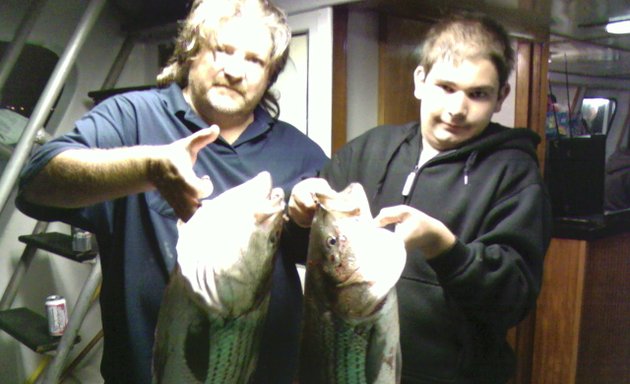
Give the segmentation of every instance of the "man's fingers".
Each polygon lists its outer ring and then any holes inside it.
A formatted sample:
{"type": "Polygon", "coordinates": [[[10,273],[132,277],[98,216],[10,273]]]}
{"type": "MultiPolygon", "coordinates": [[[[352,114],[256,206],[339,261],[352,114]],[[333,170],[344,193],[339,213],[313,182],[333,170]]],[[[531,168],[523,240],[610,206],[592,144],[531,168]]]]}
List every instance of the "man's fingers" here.
{"type": "Polygon", "coordinates": [[[202,199],[209,196],[213,191],[213,184],[209,177],[210,176],[205,175],[200,178],[191,170],[186,172],[182,175],[182,179],[183,184],[179,188],[182,194],[186,193],[198,199],[202,199]]]}
{"type": "Polygon", "coordinates": [[[401,222],[408,216],[408,212],[405,208],[405,206],[399,205],[400,206],[387,207],[382,209],[379,213],[374,219],[374,220],[378,226],[383,227],[392,224],[397,224],[401,222]]]}
{"type": "Polygon", "coordinates": [[[189,189],[188,193],[181,191],[180,193],[170,192],[165,192],[164,197],[174,210],[176,215],[182,220],[186,222],[192,217],[201,204],[200,200],[195,196],[195,191],[189,189]],[[166,193],[170,193],[167,196],[166,193]]]}
{"type": "Polygon", "coordinates": [[[198,192],[198,198],[201,199],[210,196],[213,191],[213,184],[210,179],[208,175],[204,175],[203,177],[199,179],[199,183],[196,185],[198,192]]]}

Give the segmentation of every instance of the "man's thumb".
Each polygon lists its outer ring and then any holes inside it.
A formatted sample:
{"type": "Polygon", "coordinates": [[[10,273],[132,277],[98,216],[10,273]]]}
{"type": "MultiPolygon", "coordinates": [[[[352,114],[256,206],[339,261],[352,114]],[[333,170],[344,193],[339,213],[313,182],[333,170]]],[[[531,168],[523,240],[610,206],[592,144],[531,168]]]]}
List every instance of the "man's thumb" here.
{"type": "Polygon", "coordinates": [[[217,139],[220,133],[220,128],[216,125],[201,130],[195,133],[191,138],[190,145],[190,149],[196,153],[200,151],[204,147],[213,142],[217,139]]]}

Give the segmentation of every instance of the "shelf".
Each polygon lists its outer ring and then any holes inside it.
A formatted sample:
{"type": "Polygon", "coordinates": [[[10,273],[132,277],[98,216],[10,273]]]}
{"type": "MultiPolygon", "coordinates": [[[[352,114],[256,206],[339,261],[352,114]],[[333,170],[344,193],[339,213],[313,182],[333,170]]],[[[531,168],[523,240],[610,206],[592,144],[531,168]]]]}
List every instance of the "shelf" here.
{"type": "Polygon", "coordinates": [[[24,235],[18,237],[19,241],[56,254],[77,262],[82,262],[93,259],[97,254],[96,250],[81,252],[74,251],[72,248],[72,236],[56,232],[49,232],[33,235],[24,235]]]}
{"type": "MultiPolygon", "coordinates": [[[[48,323],[46,318],[26,308],[15,308],[4,311],[0,311],[0,328],[37,353],[44,353],[56,349],[61,337],[50,336],[48,332],[48,323]]],[[[81,340],[78,335],[75,340],[75,344],[81,340]]]]}

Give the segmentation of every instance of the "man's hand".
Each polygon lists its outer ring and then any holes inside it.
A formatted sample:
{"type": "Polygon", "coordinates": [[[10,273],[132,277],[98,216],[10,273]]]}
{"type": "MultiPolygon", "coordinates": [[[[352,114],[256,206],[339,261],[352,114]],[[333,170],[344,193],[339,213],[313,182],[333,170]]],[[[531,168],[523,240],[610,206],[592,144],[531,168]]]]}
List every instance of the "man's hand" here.
{"type": "Polygon", "coordinates": [[[176,141],[161,148],[161,152],[158,157],[152,158],[147,164],[147,176],[149,180],[174,210],[178,217],[185,221],[189,220],[200,205],[200,199],[206,197],[212,193],[213,187],[212,183],[207,175],[200,178],[193,172],[193,166],[201,149],[216,140],[220,132],[218,126],[214,125],[209,128],[201,130],[190,136],[176,141]]]}
{"type": "Polygon", "coordinates": [[[304,228],[310,228],[317,204],[315,197],[316,193],[328,195],[332,195],[336,193],[329,185],[327,181],[321,178],[310,178],[302,181],[295,185],[290,196],[288,208],[288,215],[295,223],[304,228]]]}
{"type": "Polygon", "coordinates": [[[374,220],[380,226],[385,226],[391,224],[396,224],[395,232],[403,237],[407,250],[420,249],[428,260],[450,249],[456,243],[456,237],[442,222],[414,208],[404,205],[397,206],[383,208],[374,220]]]}

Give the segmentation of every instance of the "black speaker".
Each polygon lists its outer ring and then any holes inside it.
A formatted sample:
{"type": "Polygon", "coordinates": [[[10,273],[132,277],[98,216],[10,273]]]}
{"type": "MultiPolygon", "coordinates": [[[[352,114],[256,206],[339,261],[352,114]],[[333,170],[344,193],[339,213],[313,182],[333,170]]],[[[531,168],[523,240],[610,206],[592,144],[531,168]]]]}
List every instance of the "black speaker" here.
{"type": "Polygon", "coordinates": [[[545,180],[550,194],[554,217],[579,216],[589,216],[603,213],[606,135],[592,135],[588,136],[553,138],[548,140],[545,164],[545,180]]]}

